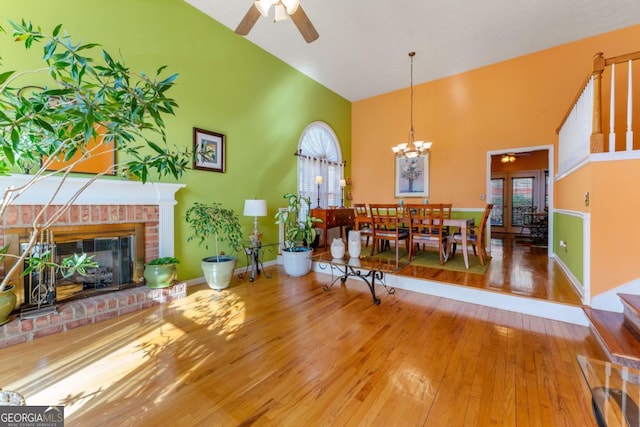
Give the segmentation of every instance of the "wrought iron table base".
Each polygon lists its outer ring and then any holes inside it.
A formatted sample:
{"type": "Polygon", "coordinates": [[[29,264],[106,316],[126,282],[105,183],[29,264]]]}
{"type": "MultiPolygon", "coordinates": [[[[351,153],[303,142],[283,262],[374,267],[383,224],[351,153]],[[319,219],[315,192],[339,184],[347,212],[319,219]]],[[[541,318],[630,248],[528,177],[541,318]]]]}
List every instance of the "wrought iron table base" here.
{"type": "Polygon", "coordinates": [[[265,249],[269,249],[273,251],[276,244],[268,244],[257,246],[252,245],[246,246],[244,248],[247,264],[245,272],[237,274],[240,279],[243,279],[251,269],[251,274],[249,278],[250,283],[254,281],[257,275],[262,273],[268,280],[273,276],[265,270],[261,256],[264,252],[265,249]]]}
{"type": "MultiPolygon", "coordinates": [[[[381,301],[376,295],[375,288],[375,281],[378,280],[384,287],[387,291],[388,294],[394,294],[396,289],[392,287],[388,287],[384,281],[384,274],[382,271],[374,270],[369,270],[363,271],[357,267],[355,268],[349,265],[328,264],[331,266],[332,278],[334,269],[338,271],[341,275],[332,279],[331,283],[323,286],[323,291],[329,291],[336,282],[340,280],[342,285],[345,285],[346,281],[349,277],[355,277],[360,279],[366,283],[371,293],[374,304],[379,305],[381,301]]],[[[326,268],[321,265],[320,268],[326,268]]]]}

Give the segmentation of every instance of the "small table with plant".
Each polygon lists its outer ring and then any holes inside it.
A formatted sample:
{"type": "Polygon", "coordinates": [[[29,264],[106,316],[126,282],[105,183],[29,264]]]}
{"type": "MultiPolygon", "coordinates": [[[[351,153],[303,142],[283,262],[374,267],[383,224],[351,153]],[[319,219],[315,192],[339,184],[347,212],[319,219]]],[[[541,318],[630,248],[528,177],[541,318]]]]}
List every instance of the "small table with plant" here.
{"type": "Polygon", "coordinates": [[[263,243],[259,241],[250,241],[242,241],[242,247],[246,257],[247,265],[245,271],[238,274],[239,278],[243,279],[251,269],[251,274],[248,281],[253,282],[258,274],[264,271],[264,276],[268,279],[272,278],[271,274],[266,272],[264,268],[263,261],[264,252],[268,251],[276,254],[279,243],[263,243]]]}
{"type": "Polygon", "coordinates": [[[342,258],[333,258],[330,252],[326,252],[313,256],[313,260],[317,262],[320,269],[330,268],[332,277],[331,283],[322,287],[326,291],[330,290],[339,279],[344,286],[349,277],[358,278],[366,283],[372,295],[373,301],[376,305],[380,305],[380,300],[376,295],[375,289],[376,281],[383,285],[388,294],[395,294],[395,288],[387,285],[385,279],[386,274],[394,272],[409,264],[392,259],[373,256],[361,256],[357,258],[349,258],[348,255],[342,258]],[[337,277],[334,276],[334,272],[337,272],[337,277]]]}

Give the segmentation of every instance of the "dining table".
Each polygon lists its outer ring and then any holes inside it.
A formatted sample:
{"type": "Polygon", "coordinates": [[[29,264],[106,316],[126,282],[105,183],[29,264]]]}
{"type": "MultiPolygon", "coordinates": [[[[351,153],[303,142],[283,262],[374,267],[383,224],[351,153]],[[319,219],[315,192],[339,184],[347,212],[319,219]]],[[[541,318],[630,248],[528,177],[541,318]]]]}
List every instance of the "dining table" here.
{"type": "MultiPolygon", "coordinates": [[[[468,242],[469,229],[475,225],[475,220],[472,218],[462,219],[464,218],[446,218],[442,221],[444,225],[450,227],[458,227],[460,231],[461,237],[463,258],[464,262],[466,268],[469,269],[468,242]]],[[[397,219],[399,223],[410,223],[408,216],[407,218],[405,213],[397,219]]],[[[450,252],[450,247],[451,243],[449,243],[448,252],[450,252]]],[[[369,222],[371,221],[369,217],[369,222]]],[[[363,221],[365,219],[360,219],[363,221]]]]}
{"type": "MultiPolygon", "coordinates": [[[[475,223],[474,218],[464,219],[454,219],[450,218],[443,220],[443,225],[451,227],[458,227],[460,230],[462,245],[462,250],[465,267],[469,270],[468,249],[468,231],[475,223]]],[[[448,253],[450,253],[450,248],[449,248],[448,253]]],[[[449,246],[452,244],[449,242],[449,246]]]]}

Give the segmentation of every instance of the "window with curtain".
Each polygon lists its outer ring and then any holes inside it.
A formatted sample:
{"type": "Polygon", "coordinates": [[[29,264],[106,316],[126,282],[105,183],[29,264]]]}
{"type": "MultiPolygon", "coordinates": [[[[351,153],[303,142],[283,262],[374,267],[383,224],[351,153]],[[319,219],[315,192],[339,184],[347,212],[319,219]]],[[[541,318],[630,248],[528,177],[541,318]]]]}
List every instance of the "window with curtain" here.
{"type": "Polygon", "coordinates": [[[309,124],[301,134],[297,153],[298,159],[298,194],[311,198],[311,208],[322,207],[341,206],[341,196],[339,182],[343,177],[344,165],[339,142],[335,133],[329,125],[323,122],[317,121],[309,124]],[[322,184],[317,184],[317,177],[322,177],[322,184]]]}

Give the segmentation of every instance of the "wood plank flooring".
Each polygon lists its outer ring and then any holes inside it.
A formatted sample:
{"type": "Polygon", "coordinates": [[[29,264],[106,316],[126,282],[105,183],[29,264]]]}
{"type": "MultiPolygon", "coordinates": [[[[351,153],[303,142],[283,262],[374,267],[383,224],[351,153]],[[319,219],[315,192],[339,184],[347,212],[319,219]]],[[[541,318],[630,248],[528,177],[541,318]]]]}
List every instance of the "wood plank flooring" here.
{"type": "MultiPolygon", "coordinates": [[[[484,275],[415,266],[410,265],[402,270],[397,274],[408,276],[467,286],[488,291],[504,293],[561,303],[582,306],[581,297],[557,264],[547,255],[547,248],[525,244],[517,243],[513,235],[507,235],[491,238],[491,254],[492,258],[487,271],[484,275]]],[[[470,256],[474,256],[470,248],[470,256]]]]}
{"type": "Polygon", "coordinates": [[[402,290],[392,295],[380,291],[381,305],[375,306],[364,283],[350,279],[345,285],[322,291],[328,276],[314,273],[302,278],[289,278],[279,267],[271,265],[272,279],[261,277],[253,283],[235,278],[231,288],[218,293],[202,285],[191,286],[185,299],[52,336],[0,350],[3,371],[0,387],[21,392],[30,405],[65,404],[66,426],[196,426],[486,426],[594,426],[589,395],[575,357],[579,354],[598,359],[606,358],[588,328],[402,290]]]}

